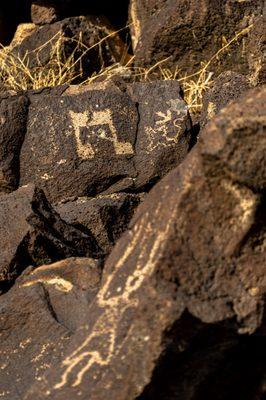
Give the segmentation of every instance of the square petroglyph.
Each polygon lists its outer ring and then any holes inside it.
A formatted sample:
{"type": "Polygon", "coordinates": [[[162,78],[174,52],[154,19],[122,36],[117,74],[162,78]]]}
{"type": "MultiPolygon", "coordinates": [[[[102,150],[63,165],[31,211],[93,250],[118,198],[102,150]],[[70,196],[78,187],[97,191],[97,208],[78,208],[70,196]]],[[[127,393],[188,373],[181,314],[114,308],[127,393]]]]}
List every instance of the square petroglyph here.
{"type": "Polygon", "coordinates": [[[90,118],[88,111],[80,112],[68,111],[73,125],[77,148],[77,152],[79,157],[84,160],[93,159],[97,152],[97,146],[93,146],[91,142],[92,138],[100,139],[111,142],[116,155],[130,155],[134,154],[134,150],[132,144],[128,142],[123,142],[119,140],[117,131],[114,124],[111,110],[107,108],[106,110],[93,111],[90,118]],[[81,133],[83,128],[87,128],[86,143],[82,140],[81,133]]]}

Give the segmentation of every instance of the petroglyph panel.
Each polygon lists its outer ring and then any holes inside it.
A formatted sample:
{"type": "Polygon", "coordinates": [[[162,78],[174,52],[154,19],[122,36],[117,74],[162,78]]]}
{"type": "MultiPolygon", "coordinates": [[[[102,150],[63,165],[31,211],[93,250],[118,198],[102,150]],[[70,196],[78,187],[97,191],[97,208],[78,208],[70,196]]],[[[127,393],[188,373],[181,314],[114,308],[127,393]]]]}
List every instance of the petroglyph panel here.
{"type": "MultiPolygon", "coordinates": [[[[232,104],[223,111],[202,134],[201,140],[189,154],[181,165],[173,170],[151,190],[134,217],[129,229],[122,237],[105,263],[104,273],[101,288],[86,314],[87,326],[83,326],[73,337],[66,353],[53,369],[43,376],[39,382],[31,387],[25,400],[64,400],[68,398],[126,400],[134,400],[147,389],[161,387],[153,385],[152,377],[165,354],[175,355],[181,370],[188,370],[195,357],[195,352],[190,352],[190,343],[202,353],[202,336],[206,337],[207,348],[209,344],[207,333],[208,323],[212,334],[219,327],[217,339],[218,359],[223,367],[225,358],[221,356],[221,326],[235,339],[239,333],[252,334],[262,327],[265,310],[265,250],[261,244],[265,234],[264,223],[264,197],[266,182],[253,191],[237,179],[240,175],[243,181],[248,180],[254,167],[250,160],[257,157],[261,160],[261,149],[265,141],[262,132],[266,90],[261,97],[254,92],[239,104],[232,104]],[[234,170],[230,169],[232,160],[238,152],[250,155],[237,160],[234,170]],[[219,146],[212,148],[212,140],[219,141],[219,146]],[[205,162],[205,158],[212,150],[212,156],[205,162]],[[179,351],[187,357],[177,357],[179,351]]],[[[206,374],[203,379],[213,381],[213,364],[209,367],[209,357],[206,357],[206,374]]],[[[265,164],[259,163],[256,176],[265,176],[265,164]]],[[[196,356],[196,368],[192,370],[194,381],[199,361],[196,356]]],[[[178,389],[183,390],[184,382],[180,379],[178,389]]],[[[200,370],[198,377],[203,377],[200,370]]]]}
{"type": "Polygon", "coordinates": [[[76,196],[93,195],[105,190],[118,181],[127,177],[133,178],[136,174],[133,160],[138,118],[137,109],[127,94],[120,91],[113,84],[101,90],[89,90],[61,95],[35,95],[30,105],[27,133],[21,153],[21,184],[26,184],[31,181],[43,188],[48,198],[53,201],[57,201],[67,197],[76,196]]]}
{"type": "Polygon", "coordinates": [[[149,186],[182,161],[188,150],[191,132],[187,108],[181,97],[178,82],[158,82],[127,85],[123,89],[110,82],[103,85],[89,86],[79,92],[77,88],[69,88],[62,95],[62,90],[48,95],[36,94],[32,97],[28,117],[27,133],[22,148],[20,160],[21,185],[33,182],[44,190],[50,201],[57,202],[64,198],[75,196],[93,196],[103,192],[142,190],[142,187],[149,186]]]}

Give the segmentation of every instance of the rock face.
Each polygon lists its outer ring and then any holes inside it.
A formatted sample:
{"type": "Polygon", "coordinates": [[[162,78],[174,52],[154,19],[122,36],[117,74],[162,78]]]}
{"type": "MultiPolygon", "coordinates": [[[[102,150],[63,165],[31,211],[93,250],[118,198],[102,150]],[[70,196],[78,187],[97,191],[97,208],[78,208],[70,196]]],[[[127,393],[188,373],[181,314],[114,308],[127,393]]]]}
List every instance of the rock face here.
{"type": "Polygon", "coordinates": [[[129,85],[107,82],[81,87],[70,87],[61,94],[53,93],[32,95],[28,118],[28,127],[20,158],[20,185],[33,182],[42,188],[50,201],[55,202],[73,196],[93,196],[106,191],[110,193],[123,190],[140,191],[151,185],[182,161],[189,149],[192,132],[190,120],[185,102],[181,99],[179,83],[170,81],[129,85]]]}
{"type": "MultiPolygon", "coordinates": [[[[266,185],[265,142],[266,116],[265,108],[266,88],[259,91],[251,92],[243,99],[225,108],[206,128],[200,141],[182,164],[167,175],[150,193],[140,207],[131,224],[129,231],[124,234],[109,257],[105,266],[103,280],[98,294],[87,312],[87,325],[73,336],[62,361],[29,389],[25,399],[48,399],[59,400],[78,397],[82,400],[108,398],[119,400],[132,400],[137,398],[151,379],[155,366],[160,367],[162,356],[170,350],[171,360],[186,366],[186,356],[193,362],[193,351],[182,357],[182,353],[196,334],[200,333],[202,346],[197,351],[209,346],[215,366],[224,365],[223,358],[235,349],[240,352],[244,342],[236,343],[230,332],[251,334],[263,324],[266,285],[265,276],[266,257],[265,246],[265,191],[266,185]],[[210,346],[210,338],[217,328],[213,341],[214,347],[210,346]],[[222,347],[218,361],[217,346],[219,342],[222,347]],[[211,330],[203,331],[207,324],[211,330]]],[[[201,356],[193,375],[199,384],[193,385],[194,395],[188,390],[182,399],[204,399],[214,390],[212,369],[201,364],[206,361],[201,356]],[[201,384],[208,378],[211,386],[201,384]]],[[[265,371],[265,365],[257,351],[255,363],[258,375],[249,387],[250,400],[263,391],[260,387],[265,371]]],[[[177,387],[164,387],[165,393],[171,389],[180,394],[178,386],[184,384],[177,379],[168,383],[177,387]]],[[[233,398],[229,387],[223,385],[223,399],[233,398]]],[[[141,399],[176,398],[172,397],[151,397],[148,386],[141,399]]],[[[164,370],[165,377],[174,368],[173,363],[164,370]]],[[[229,358],[243,364],[240,357],[229,358]]]]}
{"type": "Polygon", "coordinates": [[[56,7],[55,6],[52,1],[47,1],[39,0],[35,1],[31,4],[31,18],[33,23],[37,25],[38,25],[50,24],[56,22],[59,18],[56,7]]]}
{"type": "Polygon", "coordinates": [[[19,160],[21,147],[24,139],[27,127],[27,120],[28,104],[29,102],[26,96],[10,96],[7,94],[5,99],[4,94],[0,100],[0,193],[7,192],[14,190],[18,187],[20,175],[19,168],[19,160]]]}
{"type": "Polygon", "coordinates": [[[249,58],[248,56],[249,65],[250,69],[251,81],[253,85],[261,85],[266,84],[266,22],[266,9],[264,5],[264,12],[262,16],[257,18],[254,23],[254,28],[251,33],[249,40],[248,46],[249,58]]]}
{"type": "Polygon", "coordinates": [[[13,37],[13,38],[8,47],[10,50],[20,45],[23,41],[23,40],[29,36],[30,36],[38,29],[35,24],[31,23],[22,23],[18,25],[13,37]]]}
{"type": "Polygon", "coordinates": [[[203,100],[203,108],[201,112],[201,127],[203,127],[218,113],[226,106],[229,102],[237,99],[251,88],[251,86],[247,78],[240,74],[236,73],[232,71],[228,71],[221,74],[214,80],[213,87],[208,91],[206,93],[203,100]]]}
{"type": "MultiPolygon", "coordinates": [[[[162,0],[155,7],[155,1],[148,2],[144,0],[131,0],[131,19],[135,21],[132,33],[134,39],[136,60],[138,65],[152,65],[166,58],[171,57],[167,64],[177,66],[185,73],[194,73],[201,68],[201,62],[208,62],[212,56],[239,32],[251,25],[255,17],[262,15],[264,0],[244,1],[227,0],[223,1],[209,0],[191,1],[162,0]],[[147,10],[143,13],[143,8],[147,10]]],[[[230,46],[230,50],[223,55],[215,66],[215,71],[217,75],[225,70],[237,68],[237,72],[243,73],[248,71],[247,60],[247,54],[244,48],[238,42],[230,46]]]]}
{"type": "Polygon", "coordinates": [[[135,171],[132,159],[134,154],[134,147],[138,118],[137,109],[128,95],[114,86],[108,88],[104,85],[100,87],[71,88],[62,96],[42,95],[36,96],[32,100],[29,112],[27,134],[23,146],[20,160],[22,185],[32,181],[42,187],[50,200],[55,201],[73,196],[94,195],[106,189],[118,181],[128,176],[135,177],[135,171]],[[44,118],[39,118],[40,113],[47,116],[44,118]]]}
{"type": "Polygon", "coordinates": [[[97,293],[100,284],[101,274],[101,269],[98,263],[94,260],[86,258],[70,258],[51,265],[44,265],[31,272],[31,268],[28,268],[15,285],[7,294],[1,296],[0,311],[0,325],[1,337],[0,352],[1,358],[0,365],[1,397],[4,399],[21,400],[27,391],[29,386],[40,379],[41,375],[60,359],[61,354],[71,337],[82,322],[87,308],[97,293]]]}
{"type": "Polygon", "coordinates": [[[148,184],[155,182],[161,178],[184,159],[188,151],[191,138],[191,123],[188,117],[188,110],[179,94],[178,96],[179,88],[175,82],[167,81],[156,81],[158,82],[144,84],[140,83],[136,83],[129,87],[129,92],[132,98],[138,105],[139,119],[137,137],[135,147],[136,155],[134,161],[138,176],[136,182],[137,188],[144,188],[148,184]]]}
{"type": "Polygon", "coordinates": [[[136,208],[145,194],[140,195],[125,193],[116,193],[108,195],[100,195],[95,198],[86,198],[86,197],[65,201],[53,206],[58,213],[59,213],[62,219],[73,226],[86,232],[87,228],[93,234],[98,244],[105,255],[109,254],[114,245],[121,235],[127,228],[136,208]]]}
{"type": "Polygon", "coordinates": [[[153,16],[159,10],[165,5],[167,0],[131,0],[129,4],[129,14],[131,26],[130,25],[132,44],[133,49],[135,49],[137,45],[141,35],[143,33],[143,29],[147,20],[153,16]]]}
{"type": "Polygon", "coordinates": [[[80,256],[88,256],[99,257],[101,253],[95,239],[89,231],[85,233],[69,225],[59,217],[47,201],[42,191],[37,189],[32,185],[27,185],[10,194],[0,196],[0,252],[1,256],[0,261],[0,292],[6,290],[23,270],[30,264],[39,265],[47,262],[51,262],[75,255],[80,256]]]}

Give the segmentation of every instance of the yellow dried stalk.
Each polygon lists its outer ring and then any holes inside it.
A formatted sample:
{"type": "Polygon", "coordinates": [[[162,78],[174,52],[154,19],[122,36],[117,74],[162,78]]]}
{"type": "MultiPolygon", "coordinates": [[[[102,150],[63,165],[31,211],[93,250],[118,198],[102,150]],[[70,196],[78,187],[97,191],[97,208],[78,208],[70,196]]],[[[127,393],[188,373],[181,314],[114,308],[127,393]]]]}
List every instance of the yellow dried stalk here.
{"type": "MultiPolygon", "coordinates": [[[[52,87],[65,84],[71,84],[79,78],[83,76],[82,61],[88,52],[97,47],[101,50],[102,44],[111,37],[119,33],[121,29],[105,36],[91,47],[87,47],[83,42],[81,33],[78,39],[72,39],[65,37],[60,31],[48,41],[36,49],[32,52],[26,52],[24,56],[16,55],[11,48],[0,46],[0,80],[4,88],[18,91],[32,89],[39,89],[45,87],[52,87]],[[41,50],[49,46],[50,55],[50,61],[45,65],[42,65],[39,57],[41,50]],[[62,50],[66,41],[74,43],[74,47],[70,55],[67,58],[62,50]],[[36,66],[32,67],[29,66],[29,56],[35,56],[36,66]]],[[[99,76],[103,75],[104,66],[98,74],[99,76]]],[[[106,71],[110,71],[113,69],[107,66],[106,71]]]]}

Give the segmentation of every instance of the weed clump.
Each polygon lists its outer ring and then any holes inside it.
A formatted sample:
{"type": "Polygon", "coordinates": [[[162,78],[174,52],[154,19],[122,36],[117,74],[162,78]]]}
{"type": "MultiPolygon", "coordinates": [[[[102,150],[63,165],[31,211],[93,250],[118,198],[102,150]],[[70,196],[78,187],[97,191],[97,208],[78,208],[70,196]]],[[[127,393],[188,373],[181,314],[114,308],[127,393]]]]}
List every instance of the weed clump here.
{"type": "Polygon", "coordinates": [[[118,34],[121,30],[109,34],[90,47],[86,46],[82,39],[82,33],[77,40],[64,37],[60,31],[47,42],[32,52],[27,52],[21,57],[13,52],[9,47],[2,47],[0,50],[0,80],[4,89],[18,91],[32,89],[39,89],[45,87],[53,87],[65,84],[73,84],[78,83],[84,85],[89,84],[97,80],[102,80],[117,76],[122,76],[131,81],[151,81],[155,79],[166,80],[178,80],[184,89],[184,96],[191,113],[199,113],[202,107],[202,101],[204,93],[211,88],[213,73],[211,69],[212,64],[222,56],[234,42],[237,42],[239,38],[249,32],[253,25],[251,25],[239,32],[229,41],[225,41],[223,45],[209,60],[202,64],[201,69],[190,75],[182,75],[182,72],[178,66],[171,68],[167,67],[167,62],[170,57],[160,61],[148,68],[138,67],[134,66],[134,56],[129,55],[126,46],[120,61],[108,66],[104,66],[104,60],[101,60],[102,67],[98,71],[94,71],[90,76],[86,76],[83,61],[90,51],[98,47],[99,58],[101,56],[103,43],[111,37],[118,34]],[[49,45],[50,53],[49,61],[43,66],[38,55],[47,46],[49,45]],[[72,50],[67,56],[64,50],[66,42],[72,44],[72,50]],[[29,61],[30,57],[35,57],[35,62],[33,68],[29,61]]]}

